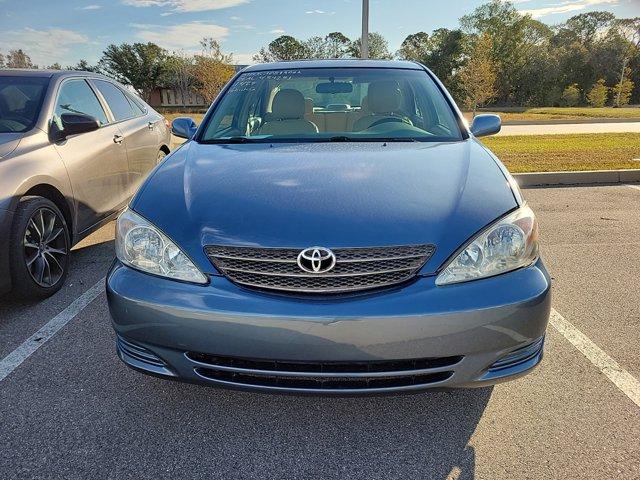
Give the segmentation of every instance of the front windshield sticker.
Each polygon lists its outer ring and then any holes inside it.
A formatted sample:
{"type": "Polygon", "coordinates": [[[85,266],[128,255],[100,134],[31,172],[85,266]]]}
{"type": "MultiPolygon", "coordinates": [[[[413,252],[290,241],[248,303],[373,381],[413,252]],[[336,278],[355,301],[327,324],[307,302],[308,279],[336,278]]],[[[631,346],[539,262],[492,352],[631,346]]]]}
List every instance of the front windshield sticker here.
{"type": "Polygon", "coordinates": [[[230,93],[237,92],[241,92],[254,91],[258,88],[258,84],[266,80],[290,80],[301,74],[300,70],[275,70],[273,71],[248,72],[241,75],[234,83],[229,90],[230,93]]]}

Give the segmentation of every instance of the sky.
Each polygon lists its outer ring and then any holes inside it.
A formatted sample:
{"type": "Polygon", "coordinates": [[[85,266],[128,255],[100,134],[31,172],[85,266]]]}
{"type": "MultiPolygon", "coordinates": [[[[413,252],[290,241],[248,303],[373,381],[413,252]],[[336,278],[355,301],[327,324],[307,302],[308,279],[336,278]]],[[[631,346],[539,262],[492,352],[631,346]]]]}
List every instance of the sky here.
{"type": "MultiPolygon", "coordinates": [[[[254,53],[280,35],[288,34],[301,39],[340,30],[350,38],[359,38],[361,0],[22,0],[0,0],[0,54],[19,47],[25,50],[38,65],[45,66],[58,62],[63,66],[76,64],[81,58],[95,63],[107,45],[113,43],[153,42],[170,50],[198,51],[200,38],[211,37],[219,40],[225,52],[234,54],[235,63],[250,63],[254,53]]],[[[370,0],[370,30],[382,33],[388,40],[392,51],[396,51],[407,34],[423,31],[428,33],[437,28],[456,28],[461,16],[471,12],[485,0],[370,0]]],[[[514,0],[517,8],[550,25],[561,23],[574,14],[597,10],[610,11],[620,18],[640,16],[640,0],[514,0]]]]}

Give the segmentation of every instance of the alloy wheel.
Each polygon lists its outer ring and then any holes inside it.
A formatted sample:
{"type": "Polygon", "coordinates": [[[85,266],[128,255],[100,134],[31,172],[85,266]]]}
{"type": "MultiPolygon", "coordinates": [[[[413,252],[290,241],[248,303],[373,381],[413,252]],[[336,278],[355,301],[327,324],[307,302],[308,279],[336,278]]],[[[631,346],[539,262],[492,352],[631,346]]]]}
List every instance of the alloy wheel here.
{"type": "Polygon", "coordinates": [[[65,227],[62,218],[55,212],[49,208],[43,207],[35,211],[28,221],[23,240],[23,255],[28,270],[33,280],[41,287],[48,288],[57,284],[64,274],[67,262],[68,248],[67,239],[64,231],[65,227]]]}

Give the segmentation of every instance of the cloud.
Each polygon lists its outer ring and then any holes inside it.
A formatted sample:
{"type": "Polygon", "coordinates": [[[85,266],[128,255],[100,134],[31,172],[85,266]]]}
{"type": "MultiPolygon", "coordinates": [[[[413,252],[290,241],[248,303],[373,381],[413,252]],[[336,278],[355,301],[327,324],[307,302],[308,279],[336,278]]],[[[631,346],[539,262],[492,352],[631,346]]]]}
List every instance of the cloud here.
{"type": "Polygon", "coordinates": [[[252,0],[120,0],[123,4],[136,7],[167,7],[179,12],[198,12],[222,9],[233,7],[248,3],[252,0]]]}
{"type": "Polygon", "coordinates": [[[333,15],[337,12],[333,11],[329,12],[317,9],[313,10],[309,10],[305,12],[305,14],[309,14],[326,15],[333,15]]]}
{"type": "Polygon", "coordinates": [[[270,30],[269,33],[274,34],[282,34],[286,33],[284,29],[280,28],[275,28],[277,29],[270,30]]]}
{"type": "Polygon", "coordinates": [[[237,65],[248,65],[257,63],[253,60],[254,53],[234,53],[233,56],[233,63],[237,65]]]}
{"type": "Polygon", "coordinates": [[[93,10],[97,10],[103,8],[101,5],[100,5],[93,4],[82,7],[78,7],[75,9],[80,10],[87,10],[85,11],[93,10]]]}
{"type": "Polygon", "coordinates": [[[227,37],[229,33],[229,29],[219,25],[201,22],[193,22],[170,26],[142,24],[131,24],[130,26],[140,30],[135,34],[138,38],[147,42],[153,42],[169,50],[176,50],[199,51],[200,47],[199,42],[206,37],[211,37],[217,40],[221,40],[227,37]]]}
{"type": "Polygon", "coordinates": [[[57,62],[62,63],[66,61],[65,55],[69,52],[71,47],[78,44],[85,44],[89,43],[88,37],[80,33],[70,30],[56,28],[52,28],[41,30],[26,27],[19,30],[14,30],[4,31],[0,33],[1,38],[0,43],[5,51],[16,49],[23,49],[31,58],[34,63],[41,65],[49,65],[57,62]]]}
{"type": "Polygon", "coordinates": [[[525,14],[529,14],[534,18],[538,18],[550,15],[566,13],[582,10],[591,6],[602,5],[606,4],[613,5],[617,5],[619,0],[578,0],[576,1],[565,1],[548,7],[520,10],[520,13],[525,14]]]}

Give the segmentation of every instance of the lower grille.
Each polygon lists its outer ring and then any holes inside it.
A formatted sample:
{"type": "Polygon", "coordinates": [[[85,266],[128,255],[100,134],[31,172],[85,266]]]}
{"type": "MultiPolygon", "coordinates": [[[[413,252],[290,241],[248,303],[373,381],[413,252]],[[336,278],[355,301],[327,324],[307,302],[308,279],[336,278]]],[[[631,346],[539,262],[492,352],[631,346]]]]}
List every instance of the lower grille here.
{"type": "Polygon", "coordinates": [[[265,376],[221,371],[203,368],[197,368],[196,373],[205,378],[242,386],[267,387],[286,390],[315,391],[358,391],[426,386],[433,383],[444,381],[452,376],[453,372],[449,371],[402,377],[347,378],[343,377],[305,377],[265,376]]]}
{"type": "Polygon", "coordinates": [[[328,362],[289,361],[254,359],[211,355],[192,352],[187,352],[186,357],[195,363],[194,370],[199,376],[212,381],[226,384],[275,390],[340,392],[397,389],[425,386],[446,380],[454,374],[451,368],[462,360],[462,356],[376,361],[328,362]]]}
{"type": "Polygon", "coordinates": [[[302,250],[287,248],[265,248],[222,246],[207,246],[205,250],[214,266],[231,281],[241,285],[255,288],[304,293],[335,293],[354,292],[396,285],[412,279],[433,254],[435,250],[434,245],[410,245],[404,246],[353,248],[334,248],[335,264],[331,270],[324,273],[309,273],[298,266],[298,256],[302,250]]]}

